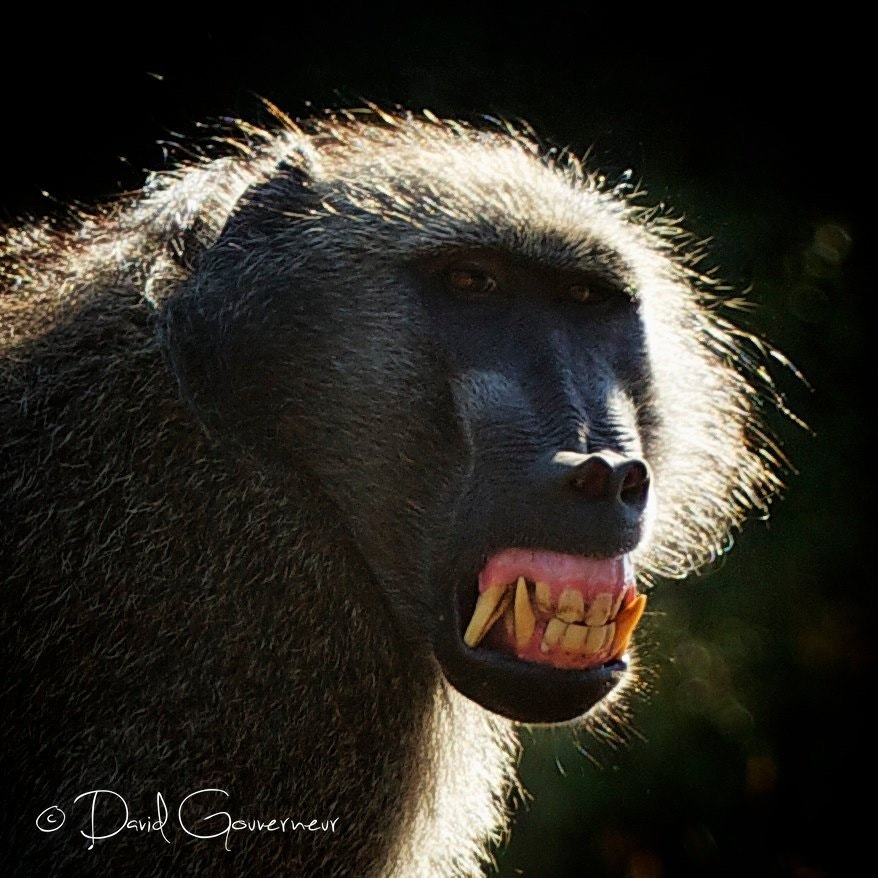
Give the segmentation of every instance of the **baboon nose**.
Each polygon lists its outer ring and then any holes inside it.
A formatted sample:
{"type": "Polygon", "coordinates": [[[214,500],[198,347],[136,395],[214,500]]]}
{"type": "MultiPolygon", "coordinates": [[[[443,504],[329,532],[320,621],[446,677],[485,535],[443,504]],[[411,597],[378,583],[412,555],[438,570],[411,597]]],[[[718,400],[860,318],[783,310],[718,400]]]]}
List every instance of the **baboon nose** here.
{"type": "Polygon", "coordinates": [[[566,483],[587,499],[617,501],[636,512],[642,511],[647,505],[650,481],[649,468],[645,462],[637,458],[627,457],[611,451],[602,451],[584,455],[565,451],[555,455],[555,462],[567,465],[571,468],[565,476],[566,483]]]}

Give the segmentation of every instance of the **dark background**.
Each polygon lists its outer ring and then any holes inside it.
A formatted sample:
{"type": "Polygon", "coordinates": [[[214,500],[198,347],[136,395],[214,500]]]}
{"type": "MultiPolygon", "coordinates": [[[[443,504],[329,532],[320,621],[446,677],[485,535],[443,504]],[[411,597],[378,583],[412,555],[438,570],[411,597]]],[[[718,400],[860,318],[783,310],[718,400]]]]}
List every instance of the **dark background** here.
{"type": "Polygon", "coordinates": [[[144,18],[137,28],[47,17],[7,28],[0,66],[4,105],[0,122],[0,221],[58,210],[57,202],[92,202],[141,183],[144,169],[164,166],[163,142],[205,134],[195,124],[226,116],[268,120],[255,95],[266,96],[296,118],[320,108],[378,101],[473,119],[482,114],[526,118],[548,142],[591,151],[590,164],[613,178],[630,168],[646,185],[648,203],[669,203],[699,237],[712,237],[709,264],[759,306],[742,319],[787,355],[808,380],[810,389],[776,359],[771,371],[807,430],[776,414],[771,416],[795,469],[769,523],[750,522],[726,562],[709,575],[663,586],[654,594],[643,630],[644,687],[627,701],[627,716],[589,733],[529,732],[521,773],[531,799],[519,811],[509,848],[499,856],[503,875],[653,878],[694,875],[848,876],[872,863],[872,736],[864,715],[874,691],[873,588],[865,569],[866,499],[871,494],[872,464],[866,451],[865,346],[869,327],[859,304],[873,289],[865,283],[871,150],[862,115],[872,103],[844,45],[799,50],[743,41],[730,49],[633,49],[624,31],[559,8],[552,28],[510,27],[470,12],[465,19],[423,17],[400,24],[338,16],[336,21],[247,20],[243,8],[227,24],[206,8],[200,29],[144,18]]]}

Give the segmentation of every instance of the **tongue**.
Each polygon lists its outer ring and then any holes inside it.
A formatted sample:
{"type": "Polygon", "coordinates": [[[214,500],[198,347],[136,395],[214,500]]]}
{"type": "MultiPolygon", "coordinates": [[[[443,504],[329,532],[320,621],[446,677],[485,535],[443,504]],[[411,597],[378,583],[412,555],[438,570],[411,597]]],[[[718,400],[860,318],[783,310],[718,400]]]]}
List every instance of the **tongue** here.
{"type": "Polygon", "coordinates": [[[628,554],[608,559],[595,559],[544,551],[506,549],[490,557],[479,576],[479,590],[481,594],[493,586],[517,583],[520,578],[538,585],[522,585],[512,591],[515,595],[504,615],[488,632],[485,643],[488,648],[516,656],[522,660],[564,668],[591,668],[618,659],[627,648],[631,631],[641,616],[645,599],[636,593],[633,565],[628,554]],[[531,612],[533,624],[520,624],[531,612]]]}

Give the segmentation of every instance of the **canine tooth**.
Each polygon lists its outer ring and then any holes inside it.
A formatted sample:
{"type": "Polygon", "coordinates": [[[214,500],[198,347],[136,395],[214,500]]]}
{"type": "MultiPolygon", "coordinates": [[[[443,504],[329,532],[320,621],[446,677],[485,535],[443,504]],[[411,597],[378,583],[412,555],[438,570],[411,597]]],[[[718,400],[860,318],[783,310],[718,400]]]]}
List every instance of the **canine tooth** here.
{"type": "Polygon", "coordinates": [[[585,623],[590,626],[602,626],[606,624],[610,617],[613,601],[613,596],[608,592],[597,594],[585,615],[585,623]]]}
{"type": "Polygon", "coordinates": [[[612,641],[611,654],[612,659],[618,659],[626,652],[630,643],[632,633],[643,614],[646,602],[646,595],[638,595],[630,605],[617,615],[615,622],[615,630],[612,641]]]}
{"type": "Polygon", "coordinates": [[[573,589],[566,589],[560,594],[557,610],[555,614],[558,618],[567,623],[578,622],[582,621],[584,610],[584,601],[581,593],[573,589]]]}
{"type": "Polygon", "coordinates": [[[525,578],[520,576],[517,581],[514,604],[515,634],[517,645],[521,647],[525,646],[532,637],[535,627],[535,617],[528,594],[525,578]]]}
{"type": "Polygon", "coordinates": [[[500,584],[490,587],[480,594],[473,614],[463,638],[466,645],[470,647],[476,647],[490,628],[502,614],[511,600],[511,594],[506,585],[500,584]]]}
{"type": "Polygon", "coordinates": [[[553,608],[552,605],[550,585],[547,582],[535,582],[535,598],[538,609],[544,613],[551,613],[553,608]]]}
{"type": "Polygon", "coordinates": [[[582,652],[590,631],[585,625],[569,624],[564,631],[561,641],[561,646],[563,650],[570,652],[582,652]]]}
{"type": "Polygon", "coordinates": [[[541,643],[541,651],[546,652],[560,641],[568,625],[558,618],[551,618],[547,625],[541,643]]]}
{"type": "Polygon", "coordinates": [[[614,602],[613,607],[611,613],[611,618],[615,619],[620,611],[627,589],[623,588],[623,589],[618,595],[614,602]]]}

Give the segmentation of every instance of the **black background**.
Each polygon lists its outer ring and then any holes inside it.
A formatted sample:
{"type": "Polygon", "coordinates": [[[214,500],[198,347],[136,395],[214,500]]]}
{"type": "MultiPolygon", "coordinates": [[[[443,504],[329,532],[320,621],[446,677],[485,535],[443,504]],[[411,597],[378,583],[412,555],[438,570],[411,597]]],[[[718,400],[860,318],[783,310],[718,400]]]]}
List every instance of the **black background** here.
{"type": "Polygon", "coordinates": [[[864,715],[874,693],[873,590],[863,559],[873,471],[867,448],[866,320],[861,304],[874,294],[866,276],[871,143],[864,120],[872,104],[850,47],[835,42],[819,51],[771,42],[675,49],[656,36],[649,51],[632,47],[625,25],[596,22],[575,8],[553,10],[551,26],[507,25],[470,11],[465,18],[423,16],[401,23],[329,15],[318,23],[239,9],[231,20],[204,8],[202,26],[182,28],[161,8],[139,11],[138,26],[36,17],[7,29],[0,65],[4,109],[0,128],[0,223],[58,210],[58,202],[93,202],[142,183],[144,169],[164,166],[163,142],[205,135],[195,124],[229,116],[268,121],[256,95],[270,99],[294,117],[367,100],[475,119],[481,114],[526,118],[547,141],[583,152],[612,179],[630,167],[647,188],[647,203],[670,203],[697,235],[711,238],[710,264],[759,306],[742,319],[786,354],[808,379],[810,389],[777,361],[771,371],[808,430],[772,415],[795,469],[769,523],[750,522],[724,566],[708,576],[664,585],[652,599],[644,629],[645,691],[629,699],[628,715],[608,733],[530,733],[521,773],[533,798],[519,812],[509,849],[499,857],[504,875],[603,876],[752,875],[797,876],[849,875],[871,863],[872,736],[864,715]]]}

